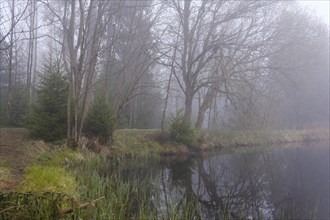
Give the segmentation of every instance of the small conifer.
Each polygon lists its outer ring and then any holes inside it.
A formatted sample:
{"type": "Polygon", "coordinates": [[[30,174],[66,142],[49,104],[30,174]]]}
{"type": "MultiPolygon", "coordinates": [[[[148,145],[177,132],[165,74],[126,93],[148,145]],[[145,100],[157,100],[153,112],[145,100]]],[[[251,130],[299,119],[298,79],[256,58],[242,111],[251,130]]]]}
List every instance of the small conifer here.
{"type": "Polygon", "coordinates": [[[68,83],[64,75],[60,70],[58,63],[54,64],[50,62],[44,65],[44,73],[41,77],[39,87],[37,90],[37,98],[36,102],[32,104],[31,113],[28,127],[30,131],[30,135],[35,138],[39,138],[48,141],[54,141],[59,140],[65,138],[66,134],[67,124],[67,107],[68,87],[68,83]]]}

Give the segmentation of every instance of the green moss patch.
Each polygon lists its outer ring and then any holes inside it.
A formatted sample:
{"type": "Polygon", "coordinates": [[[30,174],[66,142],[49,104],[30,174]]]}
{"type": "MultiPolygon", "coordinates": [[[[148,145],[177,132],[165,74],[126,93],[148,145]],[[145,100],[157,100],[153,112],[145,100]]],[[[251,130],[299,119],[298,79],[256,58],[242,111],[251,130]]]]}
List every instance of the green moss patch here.
{"type": "Polygon", "coordinates": [[[27,169],[23,176],[23,180],[19,186],[18,191],[23,192],[60,192],[65,193],[72,196],[77,196],[77,185],[74,177],[63,168],[61,167],[49,166],[33,165],[27,169]]]}

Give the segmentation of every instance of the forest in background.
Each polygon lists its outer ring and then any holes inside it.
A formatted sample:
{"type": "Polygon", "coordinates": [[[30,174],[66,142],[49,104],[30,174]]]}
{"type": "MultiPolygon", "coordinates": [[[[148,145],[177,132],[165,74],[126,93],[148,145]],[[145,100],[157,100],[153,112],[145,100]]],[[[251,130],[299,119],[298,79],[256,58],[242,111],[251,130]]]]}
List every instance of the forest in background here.
{"type": "Polygon", "coordinates": [[[61,124],[55,130],[66,135],[69,140],[77,141],[86,133],[91,133],[92,116],[102,115],[106,119],[111,118],[111,128],[167,128],[171,117],[180,113],[190,127],[198,129],[222,130],[301,129],[329,126],[329,27],[296,2],[274,1],[183,1],[179,0],[157,1],[102,1],[80,0],[65,1],[45,0],[0,0],[0,45],[1,127],[28,127],[37,122],[48,126],[61,124]],[[58,112],[54,115],[51,106],[55,106],[58,112]]]}

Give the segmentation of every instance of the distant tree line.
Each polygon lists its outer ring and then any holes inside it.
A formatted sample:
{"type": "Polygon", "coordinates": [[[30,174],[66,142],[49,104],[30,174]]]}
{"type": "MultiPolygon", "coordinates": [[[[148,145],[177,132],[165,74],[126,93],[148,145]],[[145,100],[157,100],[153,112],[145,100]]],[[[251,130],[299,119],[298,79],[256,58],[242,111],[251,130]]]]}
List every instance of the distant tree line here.
{"type": "Polygon", "coordinates": [[[168,128],[170,121],[178,123],[181,119],[170,117],[182,112],[184,127],[199,129],[246,129],[303,128],[328,126],[329,118],[329,28],[296,2],[270,1],[183,1],[179,0],[121,1],[71,0],[67,1],[45,0],[27,0],[23,1],[0,0],[0,92],[1,126],[29,127],[34,135],[49,140],[65,138],[74,146],[83,135],[99,136],[101,142],[108,142],[115,128],[168,128]],[[54,133],[43,134],[48,129],[54,133]]]}

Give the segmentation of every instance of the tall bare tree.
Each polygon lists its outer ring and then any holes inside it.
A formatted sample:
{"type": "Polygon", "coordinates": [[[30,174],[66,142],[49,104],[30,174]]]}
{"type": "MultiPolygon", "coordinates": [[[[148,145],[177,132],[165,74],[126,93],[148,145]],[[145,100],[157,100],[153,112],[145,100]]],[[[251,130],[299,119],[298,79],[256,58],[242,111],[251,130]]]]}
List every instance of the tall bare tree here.
{"type": "Polygon", "coordinates": [[[224,73],[221,72],[225,66],[224,61],[229,59],[232,63],[239,61],[232,57],[239,53],[243,59],[256,52],[255,44],[250,46],[250,51],[246,51],[249,45],[245,42],[247,38],[251,42],[261,31],[259,26],[261,22],[258,19],[266,7],[273,4],[272,2],[248,1],[229,2],[225,1],[204,1],[200,2],[190,1],[177,1],[173,0],[168,4],[174,15],[175,20],[171,22],[168,34],[172,36],[179,35],[181,43],[178,49],[178,55],[175,59],[174,65],[176,69],[175,76],[181,89],[184,93],[185,107],[184,115],[186,120],[190,122],[192,117],[192,108],[195,95],[203,88],[211,87],[211,89],[203,95],[207,95],[200,109],[196,127],[200,127],[204,119],[205,112],[209,107],[220,88],[221,80],[225,80],[224,73]],[[242,56],[243,51],[247,52],[246,57],[242,56]],[[215,63],[220,66],[215,68],[215,63]],[[230,53],[227,51],[230,47],[230,53]],[[259,17],[255,17],[256,13],[259,17]],[[222,58],[221,62],[218,61],[222,58]]]}
{"type": "Polygon", "coordinates": [[[37,26],[37,1],[33,0],[30,0],[30,5],[29,12],[30,16],[29,27],[29,36],[27,64],[27,92],[29,101],[31,104],[32,89],[33,77],[35,74],[36,68],[36,64],[37,46],[36,48],[37,40],[36,36],[37,26]]]}
{"type": "Polygon", "coordinates": [[[70,85],[68,101],[68,140],[75,144],[77,143],[81,134],[84,121],[89,105],[92,90],[91,90],[95,73],[95,70],[99,54],[101,40],[104,33],[104,24],[108,21],[104,19],[104,14],[108,8],[109,2],[103,1],[77,1],[73,0],[64,2],[64,12],[62,16],[61,21],[63,28],[63,47],[64,61],[70,80],[70,85]]]}

